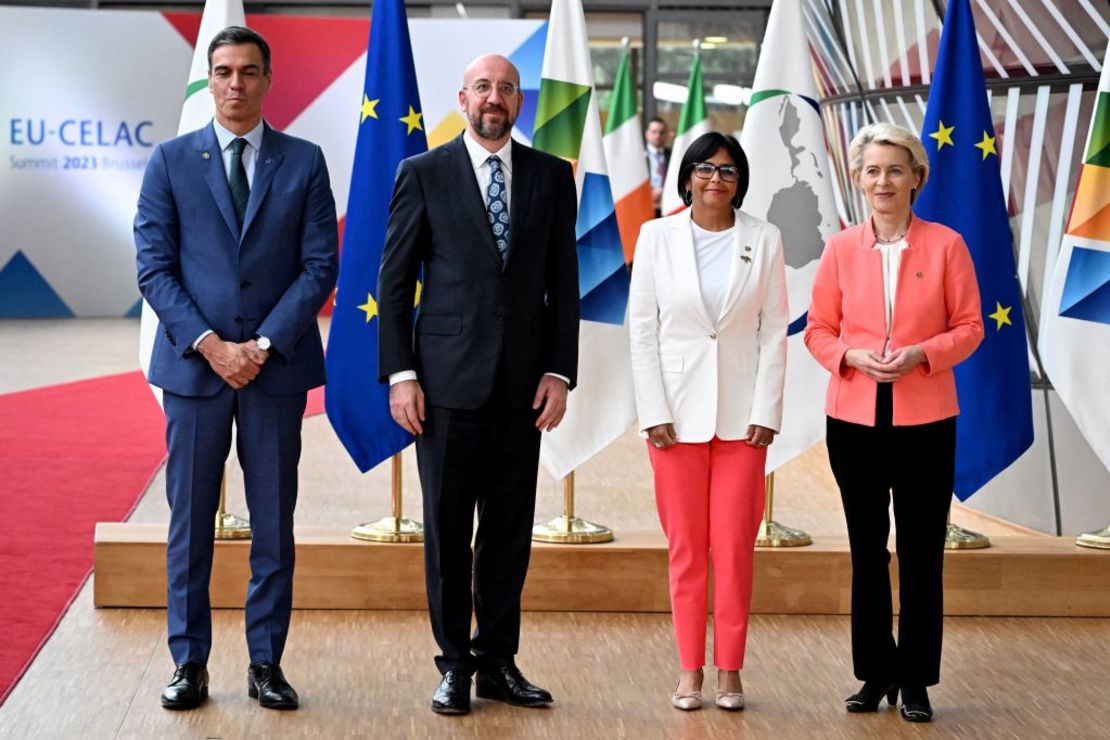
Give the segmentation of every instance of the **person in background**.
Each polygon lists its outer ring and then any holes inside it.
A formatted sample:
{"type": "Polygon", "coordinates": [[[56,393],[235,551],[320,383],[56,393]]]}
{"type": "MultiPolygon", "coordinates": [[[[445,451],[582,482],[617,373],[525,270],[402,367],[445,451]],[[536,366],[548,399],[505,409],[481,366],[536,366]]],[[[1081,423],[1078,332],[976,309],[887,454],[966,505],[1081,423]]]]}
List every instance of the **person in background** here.
{"type": "Polygon", "coordinates": [[[696,139],[684,154],[678,179],[680,195],[689,208],[672,216],[646,223],[641,230],[631,282],[629,318],[634,389],[640,430],[647,438],[660,520],[668,541],[670,595],[681,673],[671,704],[682,710],[700,709],[707,620],[708,565],[712,554],[714,577],[714,663],[718,669],[716,704],[727,711],[744,709],[744,695],[739,673],[743,667],[752,590],[754,545],[764,506],[764,478],[767,450],[780,426],[786,363],[788,312],[783,249],[779,229],[740,210],[749,182],[748,160],[735,138],[712,132],[696,139]]]}
{"type": "Polygon", "coordinates": [[[827,396],[827,443],[831,467],[840,489],[849,535],[852,565],[852,650],[855,675],[864,685],[845,701],[848,712],[875,712],[884,695],[892,705],[902,691],[901,716],[909,722],[928,722],[933,715],[926,688],[939,682],[943,612],[943,561],[946,526],[954,479],[957,396],[953,367],[974,353],[984,332],[974,266],[962,236],[947,227],[915,217],[910,207],[928,179],[928,160],[919,137],[903,127],[878,122],[860,130],[849,146],[850,175],[871,206],[870,219],[830,237],[816,272],[804,341],[812,354],[831,374],[827,396]],[[892,635],[892,600],[888,564],[889,506],[893,496],[900,595],[898,641],[892,635]]]}
{"type": "Polygon", "coordinates": [[[661,197],[672,150],[666,146],[668,135],[668,128],[666,123],[662,118],[654,117],[649,120],[645,130],[645,153],[652,190],[654,206],[658,218],[661,214],[661,197]]]}

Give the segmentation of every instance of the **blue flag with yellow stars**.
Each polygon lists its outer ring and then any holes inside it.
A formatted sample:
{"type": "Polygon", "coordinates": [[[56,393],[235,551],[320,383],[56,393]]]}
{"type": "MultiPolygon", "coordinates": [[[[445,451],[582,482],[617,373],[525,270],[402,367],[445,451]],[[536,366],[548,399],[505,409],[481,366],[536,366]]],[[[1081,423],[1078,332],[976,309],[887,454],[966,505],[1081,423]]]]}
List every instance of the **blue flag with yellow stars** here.
{"type": "Polygon", "coordinates": [[[379,323],[375,293],[395,175],[400,160],[427,150],[407,20],[403,0],[375,0],[373,5],[364,88],[357,114],[359,125],[340,262],[340,269],[327,350],[326,412],[332,426],[359,469],[364,472],[405,448],[414,438],[394,422],[389,412],[389,386],[378,383],[377,352],[379,323]]]}
{"type": "Polygon", "coordinates": [[[1026,331],[1023,319],[1020,285],[1016,273],[1011,231],[1002,188],[996,135],[988,105],[974,23],[968,0],[952,0],[948,5],[922,133],[931,166],[928,181],[913,209],[919,217],[947,225],[964,236],[974,262],[982,304],[985,338],[974,354],[955,368],[960,413],[957,419],[957,448],[954,492],[962,502],[1022,455],[1033,442],[1032,401],[1026,331]]]}

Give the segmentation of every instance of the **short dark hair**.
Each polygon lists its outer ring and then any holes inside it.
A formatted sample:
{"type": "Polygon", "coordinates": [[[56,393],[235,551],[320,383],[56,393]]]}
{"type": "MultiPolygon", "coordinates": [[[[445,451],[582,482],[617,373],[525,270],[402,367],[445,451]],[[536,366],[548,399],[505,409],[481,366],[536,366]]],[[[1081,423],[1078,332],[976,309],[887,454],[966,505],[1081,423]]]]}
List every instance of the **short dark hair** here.
{"type": "Polygon", "coordinates": [[[688,185],[695,164],[706,161],[722,149],[729,155],[739,170],[736,195],[732,202],[733,208],[740,209],[749,187],[750,174],[748,160],[739,142],[734,136],[711,132],[699,137],[690,144],[683,156],[677,180],[678,195],[688,207],[693,201],[688,185]]]}
{"type": "Polygon", "coordinates": [[[645,128],[649,127],[653,123],[658,123],[662,124],[664,128],[667,128],[667,124],[665,120],[658,116],[654,116],[647,121],[645,128]]]}
{"type": "Polygon", "coordinates": [[[265,39],[257,32],[248,28],[240,26],[229,26],[217,33],[209,44],[207,52],[208,68],[210,74],[212,70],[212,63],[214,51],[221,46],[252,44],[256,45],[260,51],[263,61],[263,73],[267,75],[271,73],[271,53],[269,45],[265,39]]]}

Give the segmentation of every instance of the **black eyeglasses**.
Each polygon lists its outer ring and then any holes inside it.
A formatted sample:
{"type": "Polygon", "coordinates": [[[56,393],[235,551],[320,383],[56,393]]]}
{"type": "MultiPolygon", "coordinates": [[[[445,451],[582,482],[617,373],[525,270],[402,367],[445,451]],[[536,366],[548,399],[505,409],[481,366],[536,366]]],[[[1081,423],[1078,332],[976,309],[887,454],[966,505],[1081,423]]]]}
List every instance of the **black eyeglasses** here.
{"type": "Polygon", "coordinates": [[[693,168],[693,172],[698,178],[707,180],[712,179],[715,173],[719,173],[720,178],[723,182],[734,183],[738,181],[740,172],[738,167],[734,165],[717,165],[707,162],[699,162],[694,164],[693,168]]]}

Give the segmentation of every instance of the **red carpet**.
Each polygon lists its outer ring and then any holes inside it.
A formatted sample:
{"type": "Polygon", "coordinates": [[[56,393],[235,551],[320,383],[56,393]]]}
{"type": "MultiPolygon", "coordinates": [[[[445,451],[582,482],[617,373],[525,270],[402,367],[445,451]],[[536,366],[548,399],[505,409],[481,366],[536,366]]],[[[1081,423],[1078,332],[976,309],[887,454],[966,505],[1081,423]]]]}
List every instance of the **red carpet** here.
{"type": "Polygon", "coordinates": [[[165,456],[163,415],[139,371],[0,396],[0,595],[0,623],[4,632],[0,644],[0,698],[2,702],[53,629],[90,571],[93,557],[93,531],[97,521],[122,521],[127,517],[165,456]]]}
{"type": "MultiPolygon", "coordinates": [[[[159,469],[165,456],[163,415],[140,371],[0,395],[0,630],[0,705],[53,631],[91,570],[93,559],[93,535],[96,521],[125,521],[159,469]]],[[[305,416],[323,412],[323,388],[310,392],[305,416]]]]}

